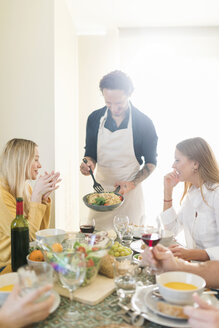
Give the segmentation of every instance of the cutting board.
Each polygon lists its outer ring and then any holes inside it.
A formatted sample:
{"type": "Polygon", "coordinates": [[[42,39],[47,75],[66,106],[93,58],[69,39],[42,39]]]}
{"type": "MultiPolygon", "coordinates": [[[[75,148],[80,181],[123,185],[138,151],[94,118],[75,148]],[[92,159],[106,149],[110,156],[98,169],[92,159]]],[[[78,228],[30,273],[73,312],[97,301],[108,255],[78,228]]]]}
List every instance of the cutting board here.
{"type": "MultiPolygon", "coordinates": [[[[101,275],[97,275],[96,279],[89,285],[87,286],[78,288],[74,293],[74,298],[76,301],[90,305],[95,305],[101,302],[115,290],[115,287],[114,280],[101,275]]],[[[67,289],[63,288],[60,284],[55,284],[54,289],[61,295],[67,297],[69,297],[69,293],[67,289]]]]}

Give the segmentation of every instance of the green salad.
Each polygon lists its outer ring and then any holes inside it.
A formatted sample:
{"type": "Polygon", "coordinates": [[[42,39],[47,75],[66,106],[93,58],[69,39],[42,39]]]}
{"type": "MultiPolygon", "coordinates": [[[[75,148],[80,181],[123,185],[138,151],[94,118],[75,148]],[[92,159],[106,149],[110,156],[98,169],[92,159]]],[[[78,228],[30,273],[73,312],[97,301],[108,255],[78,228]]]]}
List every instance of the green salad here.
{"type": "MultiPolygon", "coordinates": [[[[63,252],[70,252],[73,250],[84,253],[84,254],[86,261],[86,275],[83,283],[82,286],[86,286],[87,285],[93,281],[97,275],[102,257],[106,255],[108,250],[102,249],[100,247],[90,246],[85,243],[84,243],[77,241],[72,245],[71,244],[71,248],[63,246],[63,252]]],[[[53,252],[52,249],[48,249],[45,253],[44,251],[46,261],[50,263],[54,269],[54,270],[58,272],[62,269],[63,265],[62,258],[62,252],[58,253],[53,252]]]]}

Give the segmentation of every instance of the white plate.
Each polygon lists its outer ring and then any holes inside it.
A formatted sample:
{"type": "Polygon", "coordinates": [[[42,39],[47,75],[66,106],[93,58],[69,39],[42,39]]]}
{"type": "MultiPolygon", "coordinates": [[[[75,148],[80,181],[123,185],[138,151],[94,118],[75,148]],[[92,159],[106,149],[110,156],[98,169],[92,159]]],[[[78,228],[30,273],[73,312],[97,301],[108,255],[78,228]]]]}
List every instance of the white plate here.
{"type": "Polygon", "coordinates": [[[141,312],[143,317],[148,320],[150,321],[164,326],[178,328],[188,328],[192,327],[186,322],[188,321],[181,321],[167,318],[159,316],[159,315],[153,312],[146,306],[145,302],[145,298],[148,293],[152,291],[155,287],[155,285],[150,285],[152,286],[148,286],[138,287],[135,294],[133,295],[131,303],[133,308],[135,311],[139,311],[141,312]]]}
{"type": "MultiPolygon", "coordinates": [[[[133,295],[131,303],[134,310],[136,311],[140,311],[141,312],[143,317],[148,320],[150,321],[164,326],[178,328],[189,328],[191,327],[186,320],[171,319],[169,318],[163,317],[151,311],[146,305],[145,299],[147,296],[147,294],[151,292],[158,285],[151,285],[149,286],[137,287],[135,294],[133,295]]],[[[215,296],[213,295],[209,295],[205,294],[200,297],[204,300],[209,304],[215,306],[219,308],[219,302],[215,296]]]]}
{"type": "Polygon", "coordinates": [[[60,303],[60,295],[54,290],[52,290],[52,292],[55,298],[52,308],[50,309],[50,313],[53,313],[58,307],[60,303]]]}
{"type": "Polygon", "coordinates": [[[140,247],[144,244],[142,240],[141,239],[139,240],[134,241],[130,244],[130,248],[134,251],[138,253],[143,253],[144,251],[145,250],[140,247]]]}
{"type": "MultiPolygon", "coordinates": [[[[1,287],[17,283],[18,279],[18,274],[15,272],[11,273],[8,273],[0,276],[0,287],[1,287]]],[[[58,307],[60,303],[60,297],[58,293],[54,290],[52,290],[52,292],[54,296],[55,299],[52,308],[50,309],[50,313],[54,312],[58,307]]],[[[2,306],[8,296],[10,292],[0,292],[0,306],[2,306]]]]}
{"type": "MultiPolygon", "coordinates": [[[[1,275],[0,278],[0,287],[3,287],[9,285],[14,285],[18,280],[18,274],[15,272],[11,273],[9,273],[1,275]]],[[[8,296],[10,292],[6,292],[0,291],[0,306],[2,306],[8,296]]]]}
{"type": "Polygon", "coordinates": [[[149,292],[146,294],[145,295],[145,303],[146,303],[148,308],[155,313],[161,316],[168,318],[179,320],[186,320],[185,318],[181,318],[171,315],[169,315],[159,311],[157,308],[157,302],[162,302],[167,303],[166,301],[155,295],[153,293],[154,290],[159,290],[157,286],[154,286],[154,289],[149,292]]]}

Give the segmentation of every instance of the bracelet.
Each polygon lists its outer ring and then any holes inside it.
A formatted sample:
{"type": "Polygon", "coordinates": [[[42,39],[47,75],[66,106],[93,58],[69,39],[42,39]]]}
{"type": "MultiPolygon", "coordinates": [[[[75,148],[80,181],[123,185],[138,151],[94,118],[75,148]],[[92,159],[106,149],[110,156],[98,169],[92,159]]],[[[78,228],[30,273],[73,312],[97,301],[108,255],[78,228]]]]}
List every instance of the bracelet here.
{"type": "Polygon", "coordinates": [[[165,200],[164,198],[164,202],[172,202],[172,199],[168,200],[165,200]]]}

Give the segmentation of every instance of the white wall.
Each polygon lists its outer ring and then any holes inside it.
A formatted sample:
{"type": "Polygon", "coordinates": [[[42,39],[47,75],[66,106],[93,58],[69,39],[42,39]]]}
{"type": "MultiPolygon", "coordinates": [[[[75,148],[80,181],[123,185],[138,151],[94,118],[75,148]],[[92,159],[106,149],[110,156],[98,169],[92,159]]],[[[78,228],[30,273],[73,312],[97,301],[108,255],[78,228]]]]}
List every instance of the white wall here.
{"type": "MultiPolygon", "coordinates": [[[[8,140],[14,137],[32,139],[39,145],[40,157],[43,168],[49,171],[53,169],[61,171],[63,181],[56,193],[56,226],[70,230],[74,229],[78,211],[77,193],[78,183],[78,144],[77,87],[77,41],[72,20],[65,1],[61,0],[21,0],[17,1],[11,0],[0,0],[0,7],[0,103],[0,151],[8,140]]],[[[54,195],[51,219],[51,226],[55,225],[54,200],[54,195]]]]}
{"type": "Polygon", "coordinates": [[[0,3],[0,92],[0,150],[8,140],[15,137],[31,139],[39,145],[40,157],[43,169],[51,170],[55,167],[54,158],[54,53],[54,5],[52,0],[40,0],[36,1],[28,0],[2,0],[0,3]]]}
{"type": "MultiPolygon", "coordinates": [[[[118,29],[113,29],[106,32],[106,35],[95,35],[79,36],[78,45],[79,82],[79,160],[82,160],[84,154],[86,123],[88,115],[94,110],[103,107],[105,104],[100,91],[99,90],[99,82],[102,76],[116,69],[119,69],[120,63],[119,58],[120,54],[119,49],[118,29]]],[[[80,174],[79,179],[79,204],[80,208],[79,211],[81,220],[86,219],[88,211],[82,201],[83,196],[88,193],[93,191],[93,182],[90,176],[86,177],[80,174]]]]}
{"type": "Polygon", "coordinates": [[[56,0],[55,3],[55,164],[56,170],[61,171],[62,182],[59,189],[56,192],[56,227],[62,228],[69,231],[77,229],[77,222],[79,209],[78,196],[78,180],[79,174],[78,145],[79,141],[78,134],[78,93],[77,48],[77,38],[70,14],[63,0],[56,0]]]}

